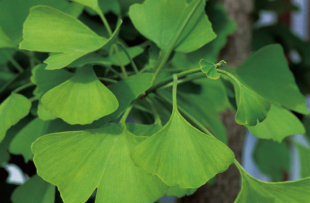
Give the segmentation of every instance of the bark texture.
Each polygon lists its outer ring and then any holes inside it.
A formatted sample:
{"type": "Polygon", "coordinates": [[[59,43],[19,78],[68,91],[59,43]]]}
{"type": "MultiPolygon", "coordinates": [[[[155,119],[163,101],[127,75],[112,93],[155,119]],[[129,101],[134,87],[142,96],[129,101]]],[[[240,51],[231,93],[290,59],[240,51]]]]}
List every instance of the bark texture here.
{"type": "MultiPolygon", "coordinates": [[[[252,32],[251,28],[252,24],[252,13],[254,4],[254,0],[217,0],[224,5],[230,17],[237,23],[238,27],[237,31],[228,38],[228,43],[224,49],[222,50],[220,59],[222,59],[226,61],[230,67],[236,67],[242,64],[250,54],[251,48],[252,32]]],[[[233,203],[240,190],[240,175],[237,169],[234,165],[231,165],[228,170],[223,173],[217,175],[217,179],[215,185],[211,186],[205,185],[198,189],[196,193],[190,196],[186,196],[177,200],[177,203],[233,203]]],[[[220,115],[228,133],[228,144],[234,153],[238,161],[241,162],[242,149],[245,132],[245,128],[235,123],[234,119],[235,115],[232,111],[227,111],[220,115]]]]}

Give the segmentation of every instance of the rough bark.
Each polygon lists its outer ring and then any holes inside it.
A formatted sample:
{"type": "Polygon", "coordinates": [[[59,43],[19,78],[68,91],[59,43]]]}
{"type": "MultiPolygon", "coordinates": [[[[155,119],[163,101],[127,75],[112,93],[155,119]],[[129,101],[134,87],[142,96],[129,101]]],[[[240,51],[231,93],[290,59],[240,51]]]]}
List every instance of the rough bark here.
{"type": "MultiPolygon", "coordinates": [[[[223,3],[227,10],[229,16],[237,23],[238,27],[237,31],[228,38],[228,43],[224,49],[222,50],[220,59],[226,60],[230,67],[236,67],[242,64],[249,55],[251,50],[251,39],[252,33],[251,29],[252,21],[251,15],[253,10],[253,0],[219,0],[219,2],[223,3]]],[[[215,185],[211,186],[205,185],[198,189],[196,193],[190,196],[186,196],[177,200],[177,203],[233,203],[240,190],[240,174],[234,165],[231,165],[228,170],[223,173],[217,175],[217,179],[215,185]]],[[[234,153],[238,161],[241,162],[242,149],[245,132],[245,128],[235,123],[233,111],[227,111],[220,115],[228,133],[228,144],[234,153]]]]}

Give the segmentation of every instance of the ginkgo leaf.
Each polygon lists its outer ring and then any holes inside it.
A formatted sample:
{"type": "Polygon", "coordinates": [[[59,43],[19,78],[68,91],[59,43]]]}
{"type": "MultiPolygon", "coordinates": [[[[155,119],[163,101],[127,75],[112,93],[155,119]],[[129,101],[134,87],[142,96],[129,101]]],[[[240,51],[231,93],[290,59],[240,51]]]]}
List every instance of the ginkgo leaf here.
{"type": "Polygon", "coordinates": [[[46,134],[46,132],[50,122],[41,120],[42,119],[37,118],[32,121],[26,126],[15,136],[10,145],[9,149],[12,154],[22,154],[26,163],[31,159],[32,159],[33,155],[30,147],[33,142],[39,137],[45,134],[46,134]]]}
{"type": "Polygon", "coordinates": [[[96,202],[103,202],[124,203],[122,202],[152,203],[165,194],[167,187],[158,177],[146,175],[140,168],[135,166],[130,157],[130,150],[146,137],[132,135],[119,124],[111,124],[103,128],[84,131],[64,132],[46,135],[38,139],[32,146],[32,150],[34,154],[34,161],[38,173],[42,178],[58,187],[64,202],[84,203],[91,195],[97,187],[96,202]]]}
{"type": "Polygon", "coordinates": [[[260,203],[264,202],[269,203],[308,203],[310,198],[310,192],[309,194],[310,186],[310,178],[307,178],[295,181],[277,182],[266,182],[258,180],[251,176],[245,171],[238,166],[241,174],[242,180],[241,190],[235,202],[236,203],[260,203]]]}
{"type": "Polygon", "coordinates": [[[194,0],[190,1],[184,0],[147,0],[142,4],[136,4],[131,6],[129,10],[129,15],[136,29],[147,38],[153,41],[164,51],[170,51],[173,49],[178,52],[185,52],[187,53],[195,50],[201,47],[215,38],[216,34],[213,32],[212,27],[204,10],[205,4],[205,0],[194,0]]]}
{"type": "MultiPolygon", "coordinates": [[[[88,64],[96,64],[109,65],[113,65],[120,66],[120,62],[117,54],[111,54],[113,55],[107,57],[103,57],[97,54],[89,54],[78,59],[69,65],[69,67],[81,67],[88,64]]],[[[130,57],[133,58],[143,53],[143,49],[139,46],[134,46],[136,47],[131,47],[126,49],[130,57]]],[[[119,56],[121,59],[123,65],[128,65],[130,62],[130,60],[123,50],[120,50],[119,52],[119,56]]]]}
{"type": "Polygon", "coordinates": [[[309,114],[306,104],[306,99],[300,92],[295,82],[294,77],[292,73],[289,69],[286,58],[283,53],[283,48],[279,45],[270,45],[263,48],[256,52],[246,60],[244,64],[239,67],[235,70],[226,70],[231,73],[244,85],[248,87],[257,94],[271,102],[279,105],[279,104],[291,110],[304,114],[309,114]]]}
{"type": "Polygon", "coordinates": [[[0,48],[6,48],[15,47],[15,45],[10,38],[6,35],[0,25],[0,48]]]}
{"type": "Polygon", "coordinates": [[[193,127],[182,117],[177,108],[176,97],[176,90],[177,82],[174,78],[173,95],[173,111],[169,120],[161,130],[150,137],[143,141],[135,147],[132,153],[132,157],[135,163],[144,170],[147,174],[156,175],[165,183],[171,187],[179,186],[181,188],[197,188],[204,184],[218,173],[225,171],[234,159],[234,154],[226,145],[215,138],[205,134],[193,127]]]}
{"type": "Polygon", "coordinates": [[[166,196],[175,196],[179,198],[180,198],[186,195],[188,196],[191,195],[197,191],[197,188],[184,189],[180,189],[177,185],[177,187],[169,187],[168,192],[167,190],[166,196]]]}
{"type": "Polygon", "coordinates": [[[99,8],[98,0],[72,0],[83,5],[89,7],[95,11],[100,15],[104,15],[103,14],[100,7],[99,8]]]}
{"type": "Polygon", "coordinates": [[[85,25],[73,17],[54,8],[46,6],[37,6],[30,9],[30,14],[27,18],[24,24],[23,35],[23,40],[20,44],[20,49],[25,49],[33,51],[46,52],[50,52],[52,53],[44,62],[48,64],[47,69],[59,69],[68,65],[77,59],[104,46],[108,46],[116,40],[121,23],[120,21],[113,35],[108,39],[101,37],[91,30],[85,25]]]}
{"type": "Polygon", "coordinates": [[[61,84],[50,90],[42,96],[41,101],[42,104],[46,110],[51,112],[55,116],[60,118],[70,124],[89,124],[98,119],[109,114],[113,113],[118,107],[118,101],[112,92],[100,82],[93,71],[92,67],[85,67],[81,68],[78,68],[74,76],[65,82],[61,84]]]}
{"type": "Polygon", "coordinates": [[[217,80],[220,76],[216,69],[218,67],[215,64],[207,62],[206,61],[202,59],[199,64],[200,64],[201,71],[204,73],[206,73],[206,76],[211,79],[217,80]]]}
{"type": "Polygon", "coordinates": [[[37,175],[35,175],[32,177],[22,185],[16,188],[12,194],[11,199],[13,203],[54,203],[55,199],[55,186],[52,185],[46,182],[40,177],[37,175]]]}
{"type": "Polygon", "coordinates": [[[67,80],[73,76],[73,74],[63,69],[59,70],[46,70],[46,65],[44,64],[39,64],[32,69],[32,73],[31,80],[33,83],[37,85],[37,87],[34,92],[34,94],[41,97],[42,95],[51,89],[59,85],[67,80]]]}
{"type": "Polygon", "coordinates": [[[237,112],[235,118],[236,122],[243,125],[255,126],[258,122],[262,122],[267,116],[268,113],[271,107],[271,103],[262,97],[258,95],[248,88],[241,84],[240,84],[235,88],[236,90],[237,112]]]}
{"type": "Polygon", "coordinates": [[[127,130],[136,135],[141,136],[150,136],[158,132],[162,127],[163,126],[159,123],[155,123],[151,125],[140,124],[136,123],[126,123],[126,126],[127,130]]]}
{"type": "Polygon", "coordinates": [[[1,103],[0,108],[0,142],[2,141],[5,136],[6,132],[10,127],[14,125],[20,120],[26,116],[29,112],[31,107],[31,103],[27,98],[22,95],[15,93],[13,93],[1,103]]]}
{"type": "Polygon", "coordinates": [[[264,121],[260,123],[255,126],[247,126],[247,127],[252,134],[257,137],[263,139],[271,139],[278,142],[281,142],[285,137],[296,134],[303,134],[305,133],[305,129],[303,125],[300,121],[294,114],[287,110],[279,106],[272,104],[269,112],[267,117],[264,121]]]}
{"type": "Polygon", "coordinates": [[[45,121],[52,120],[56,119],[57,117],[52,114],[52,113],[45,109],[41,103],[39,101],[38,107],[37,114],[40,119],[45,121]]]}

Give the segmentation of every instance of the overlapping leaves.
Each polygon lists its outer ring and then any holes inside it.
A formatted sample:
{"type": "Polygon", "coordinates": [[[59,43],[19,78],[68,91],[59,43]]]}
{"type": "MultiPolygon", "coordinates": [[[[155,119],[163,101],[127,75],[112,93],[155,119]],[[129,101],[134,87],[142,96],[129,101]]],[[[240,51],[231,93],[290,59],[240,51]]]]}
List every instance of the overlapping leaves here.
{"type": "Polygon", "coordinates": [[[191,52],[201,47],[215,38],[216,36],[212,29],[211,25],[204,11],[205,4],[205,0],[193,0],[189,2],[185,0],[146,0],[142,5],[136,4],[130,7],[129,15],[134,25],[139,32],[149,39],[155,42],[162,50],[171,52],[173,49],[178,52],[191,52]]]}
{"type": "Polygon", "coordinates": [[[85,67],[77,69],[77,70],[74,76],[65,82],[55,87],[44,94],[41,100],[43,107],[57,117],[61,118],[70,124],[89,124],[98,119],[109,114],[113,113],[118,107],[118,101],[112,92],[100,82],[93,71],[92,67],[85,67]]]}
{"type": "Polygon", "coordinates": [[[44,62],[48,64],[47,69],[59,69],[68,65],[77,59],[104,46],[109,46],[115,42],[122,21],[120,21],[113,35],[109,39],[99,36],[85,25],[73,17],[54,8],[45,6],[36,6],[31,9],[30,14],[27,18],[24,24],[23,35],[23,40],[20,44],[20,49],[25,49],[33,51],[48,52],[53,53],[44,62]]]}
{"type": "Polygon", "coordinates": [[[273,183],[260,181],[251,176],[239,166],[238,167],[242,177],[242,183],[241,190],[235,202],[236,203],[246,203],[250,202],[255,203],[269,202],[286,203],[288,202],[293,203],[305,203],[309,202],[310,196],[309,189],[310,191],[310,178],[307,178],[295,181],[279,182],[273,183]]]}
{"type": "Polygon", "coordinates": [[[66,132],[51,134],[39,138],[32,146],[32,150],[35,155],[34,161],[38,170],[38,174],[44,179],[53,184],[57,185],[65,202],[85,202],[97,187],[96,202],[153,202],[165,194],[167,187],[158,177],[146,175],[141,169],[135,166],[130,157],[130,151],[146,137],[140,136],[135,136],[125,129],[119,124],[112,124],[103,128],[84,131],[66,132]]]}
{"type": "Polygon", "coordinates": [[[162,179],[167,185],[172,187],[177,186],[181,188],[198,188],[218,173],[226,170],[233,161],[234,156],[231,150],[226,145],[214,138],[201,132],[192,126],[182,117],[177,108],[176,97],[176,81],[175,79],[173,94],[173,111],[169,121],[167,123],[160,131],[143,141],[135,147],[132,153],[132,157],[135,163],[143,169],[148,174],[156,175],[162,179]]]}

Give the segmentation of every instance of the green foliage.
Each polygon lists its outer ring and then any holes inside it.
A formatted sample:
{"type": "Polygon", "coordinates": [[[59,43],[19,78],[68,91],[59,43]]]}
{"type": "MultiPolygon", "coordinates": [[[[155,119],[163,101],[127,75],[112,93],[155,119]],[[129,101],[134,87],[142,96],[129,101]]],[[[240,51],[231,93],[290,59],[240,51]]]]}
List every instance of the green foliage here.
{"type": "MultiPolygon", "coordinates": [[[[275,181],[282,180],[282,172],[289,170],[289,151],[283,139],[297,133],[305,133],[305,128],[291,110],[307,116],[308,112],[304,96],[300,92],[290,71],[280,45],[273,44],[265,47],[255,46],[255,52],[239,67],[221,68],[227,64],[218,58],[220,50],[224,47],[228,37],[236,28],[235,23],[227,17],[224,6],[214,1],[196,0],[76,0],[70,1],[22,0],[13,1],[1,0],[0,5],[0,163],[15,162],[9,155],[23,156],[25,162],[38,170],[36,175],[29,173],[30,179],[13,192],[15,186],[0,183],[11,195],[12,203],[27,202],[60,202],[58,190],[63,202],[85,203],[96,190],[96,202],[132,202],[151,203],[166,195],[180,197],[193,194],[203,183],[214,184],[216,174],[223,172],[233,163],[238,167],[242,177],[242,187],[236,202],[289,202],[308,203],[309,177],[295,182],[267,183],[257,180],[247,174],[234,158],[234,154],[228,146],[227,132],[218,115],[228,108],[236,112],[236,122],[246,127],[257,137],[261,139],[255,149],[254,158],[260,169],[275,181]]],[[[307,55],[307,45],[303,45],[294,35],[284,39],[303,56],[307,55]]],[[[303,177],[309,176],[306,162],[309,158],[309,149],[296,144],[303,162],[301,172],[303,177]]],[[[271,43],[276,42],[269,35],[265,35],[271,43]]],[[[307,59],[302,59],[303,64],[307,65],[307,59]]],[[[27,173],[23,165],[18,165],[27,173]]]]}

